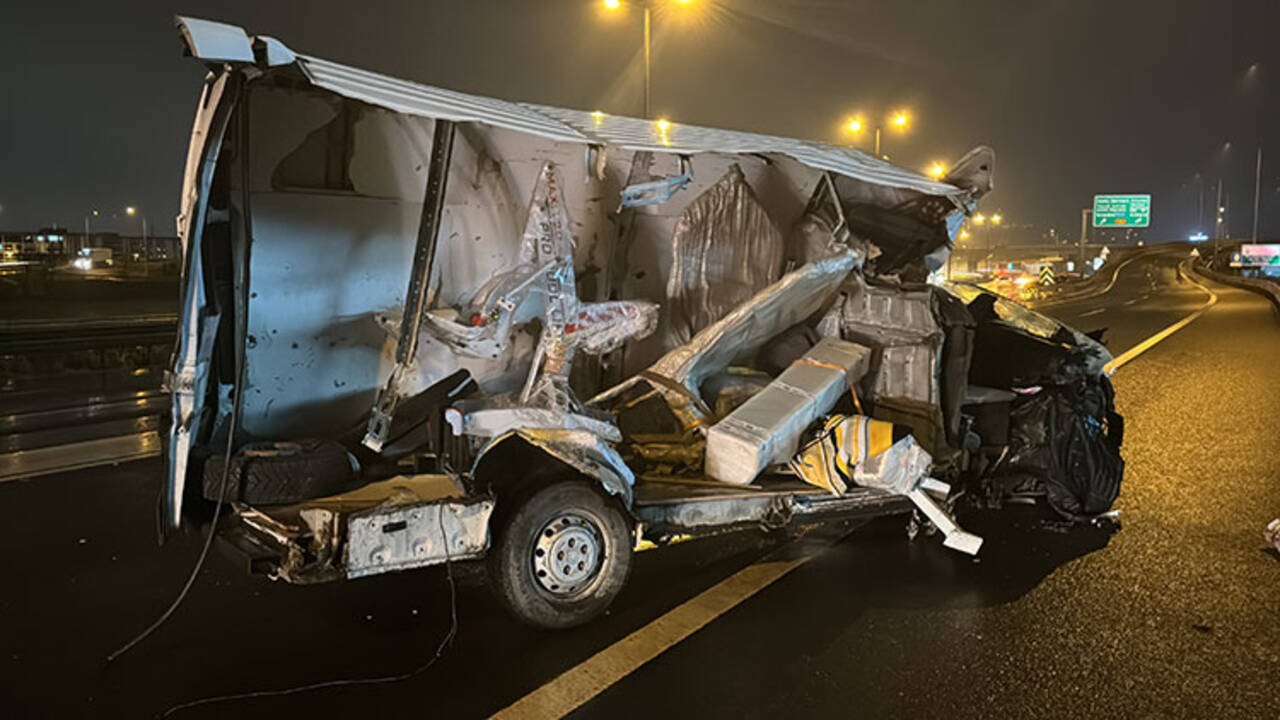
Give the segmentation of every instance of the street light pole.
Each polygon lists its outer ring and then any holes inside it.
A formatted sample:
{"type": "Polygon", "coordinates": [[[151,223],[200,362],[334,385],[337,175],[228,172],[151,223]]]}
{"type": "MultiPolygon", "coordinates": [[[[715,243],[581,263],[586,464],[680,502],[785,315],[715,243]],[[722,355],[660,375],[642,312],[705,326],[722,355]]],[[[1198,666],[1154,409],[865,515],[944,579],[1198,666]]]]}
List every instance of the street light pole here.
{"type": "Polygon", "coordinates": [[[1258,229],[1259,207],[1260,185],[1262,158],[1262,149],[1260,145],[1258,146],[1255,174],[1255,192],[1253,214],[1253,222],[1251,239],[1255,245],[1258,241],[1258,229]]]}
{"type": "Polygon", "coordinates": [[[1079,253],[1080,273],[1082,278],[1084,277],[1086,262],[1086,250],[1088,219],[1092,212],[1092,208],[1083,208],[1081,218],[1081,230],[1079,246],[1079,253]]]}
{"type": "Polygon", "coordinates": [[[647,120],[652,118],[651,109],[651,4],[646,2],[644,6],[643,40],[644,44],[644,116],[647,120]]]}

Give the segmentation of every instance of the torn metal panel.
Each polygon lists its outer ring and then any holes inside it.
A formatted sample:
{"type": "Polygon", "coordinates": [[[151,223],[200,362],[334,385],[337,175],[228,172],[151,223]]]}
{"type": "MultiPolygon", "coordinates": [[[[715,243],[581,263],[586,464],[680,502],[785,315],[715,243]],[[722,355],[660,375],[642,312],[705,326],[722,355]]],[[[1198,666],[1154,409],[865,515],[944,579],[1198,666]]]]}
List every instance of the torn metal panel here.
{"type": "Polygon", "coordinates": [[[622,437],[617,427],[608,422],[577,413],[533,407],[510,407],[481,409],[458,413],[454,434],[485,438],[498,437],[514,430],[542,430],[557,429],[586,431],[596,435],[609,442],[620,442],[622,437]]]}
{"type": "Polygon", "coordinates": [[[906,495],[944,535],[943,546],[971,555],[976,555],[983,543],[983,538],[962,530],[951,516],[926,490],[921,487],[916,487],[906,495]]]}
{"type": "Polygon", "coordinates": [[[682,155],[681,160],[681,171],[678,175],[637,183],[630,184],[623,188],[621,195],[620,208],[632,208],[666,203],[678,192],[688,186],[693,180],[692,164],[682,155]]]}
{"type": "Polygon", "coordinates": [[[573,429],[519,429],[493,439],[477,455],[472,469],[473,475],[487,453],[512,438],[518,438],[543,451],[589,477],[599,481],[606,491],[617,496],[630,508],[635,476],[616,449],[606,440],[593,432],[573,429]]]}
{"type": "Polygon", "coordinates": [[[784,494],[762,494],[644,505],[637,508],[637,516],[648,526],[661,529],[700,530],[731,527],[735,525],[761,525],[774,528],[783,527],[790,521],[792,514],[792,496],[784,494]]]}
{"type": "Polygon", "coordinates": [[[841,496],[809,492],[760,492],[702,499],[688,499],[666,502],[647,502],[636,506],[635,513],[644,526],[646,536],[685,532],[703,534],[737,528],[755,527],[778,528],[794,522],[813,522],[828,518],[851,518],[909,511],[911,505],[905,497],[870,488],[854,487],[841,496]]]}
{"type": "Polygon", "coordinates": [[[792,228],[788,236],[786,254],[787,267],[795,267],[834,255],[845,249],[852,249],[859,253],[860,266],[866,255],[866,243],[851,236],[841,200],[830,172],[823,174],[812,194],[802,216],[792,228]]]}
{"type": "Polygon", "coordinates": [[[251,63],[255,61],[250,39],[242,28],[232,25],[201,19],[178,16],[175,22],[190,54],[195,57],[207,62],[234,62],[251,63]]]}
{"type": "Polygon", "coordinates": [[[185,167],[178,229],[183,248],[184,262],[182,273],[181,321],[170,372],[166,380],[172,404],[163,517],[167,528],[175,530],[180,524],[191,453],[203,419],[215,338],[221,321],[221,315],[210,311],[204,280],[202,244],[209,202],[209,193],[225,133],[238,97],[240,85],[238,77],[222,74],[207,82],[196,114],[185,167]]]}
{"type": "Polygon", "coordinates": [[[346,577],[354,578],[426,566],[449,561],[478,557],[487,550],[489,538],[488,525],[494,506],[493,500],[482,499],[468,501],[436,502],[394,506],[351,515],[347,522],[346,577]]]}
{"type": "Polygon", "coordinates": [[[695,333],[721,317],[776,279],[782,270],[783,238],[747,183],[739,166],[735,163],[721,179],[687,206],[677,222],[671,243],[672,260],[667,287],[667,315],[669,344],[678,345],[689,341],[695,333]]]}
{"type": "Polygon", "coordinates": [[[945,182],[970,192],[973,200],[979,199],[994,189],[994,151],[988,146],[979,146],[972,149],[953,164],[944,179],[945,182]]]}

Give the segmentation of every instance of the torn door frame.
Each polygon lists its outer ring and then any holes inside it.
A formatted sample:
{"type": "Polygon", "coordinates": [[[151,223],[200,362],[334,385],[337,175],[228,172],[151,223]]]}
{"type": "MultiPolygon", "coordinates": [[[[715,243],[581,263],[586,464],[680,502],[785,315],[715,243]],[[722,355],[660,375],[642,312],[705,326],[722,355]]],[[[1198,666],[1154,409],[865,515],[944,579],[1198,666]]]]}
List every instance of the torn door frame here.
{"type": "Polygon", "coordinates": [[[202,430],[214,336],[221,322],[221,315],[209,315],[202,270],[201,249],[209,203],[209,192],[227,128],[239,100],[243,83],[239,73],[215,73],[207,78],[194,122],[184,174],[178,229],[184,256],[181,284],[182,320],[165,384],[171,395],[171,422],[167,457],[169,480],[164,495],[163,526],[171,531],[180,525],[194,439],[202,430]]]}

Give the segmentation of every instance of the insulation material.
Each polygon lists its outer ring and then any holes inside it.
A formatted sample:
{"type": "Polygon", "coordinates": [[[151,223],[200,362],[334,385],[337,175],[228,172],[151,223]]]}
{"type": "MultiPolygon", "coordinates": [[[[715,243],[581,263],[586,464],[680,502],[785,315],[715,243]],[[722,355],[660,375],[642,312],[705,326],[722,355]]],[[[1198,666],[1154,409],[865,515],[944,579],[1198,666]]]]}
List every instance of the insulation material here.
{"type": "Polygon", "coordinates": [[[600,355],[617,349],[629,340],[649,336],[657,327],[659,306],[655,303],[640,301],[614,301],[599,303],[588,303],[580,305],[578,312],[566,325],[565,332],[578,349],[592,355],[600,355]]]}
{"type": "MultiPolygon", "coordinates": [[[[736,357],[753,351],[779,333],[813,314],[833,295],[855,265],[856,259],[852,253],[846,252],[831,258],[810,264],[788,274],[697,334],[691,341],[670,351],[650,367],[649,374],[669,378],[679,391],[660,384],[656,387],[684,425],[702,424],[707,419],[691,398],[696,397],[702,382],[711,375],[727,367],[736,357]]],[[[592,402],[601,401],[616,394],[630,384],[624,383],[595,397],[592,402]]]]}
{"type": "Polygon", "coordinates": [[[938,351],[931,345],[920,344],[884,348],[871,391],[874,398],[906,398],[932,404],[938,402],[938,351]]]}
{"type": "Polygon", "coordinates": [[[880,489],[899,494],[909,494],[929,472],[932,460],[930,456],[915,440],[914,436],[908,435],[894,444],[884,452],[870,457],[854,469],[852,479],[856,484],[880,489]]]}
{"type": "Polygon", "coordinates": [[[676,344],[688,342],[698,331],[714,322],[776,279],[781,273],[783,238],[747,183],[739,166],[735,163],[719,181],[689,204],[677,222],[672,240],[672,264],[667,286],[669,343],[676,344]]]}
{"type": "Polygon", "coordinates": [[[791,469],[804,481],[838,495],[845,492],[853,478],[856,468],[864,461],[887,451],[893,444],[893,427],[890,423],[859,415],[835,415],[828,420],[816,438],[802,447],[790,462],[791,469]]]}
{"type": "Polygon", "coordinates": [[[761,391],[708,431],[705,467],[708,475],[719,481],[738,484],[750,483],[768,465],[787,462],[794,453],[805,428],[833,407],[843,393],[851,392],[852,382],[866,371],[872,353],[868,348],[833,338],[823,340],[761,391]]]}
{"type": "Polygon", "coordinates": [[[916,290],[888,287],[862,285],[846,297],[841,311],[840,324],[842,337],[878,348],[877,360],[872,371],[871,393],[874,398],[904,398],[937,405],[939,401],[938,364],[942,338],[942,331],[933,314],[932,292],[926,287],[916,290]]]}

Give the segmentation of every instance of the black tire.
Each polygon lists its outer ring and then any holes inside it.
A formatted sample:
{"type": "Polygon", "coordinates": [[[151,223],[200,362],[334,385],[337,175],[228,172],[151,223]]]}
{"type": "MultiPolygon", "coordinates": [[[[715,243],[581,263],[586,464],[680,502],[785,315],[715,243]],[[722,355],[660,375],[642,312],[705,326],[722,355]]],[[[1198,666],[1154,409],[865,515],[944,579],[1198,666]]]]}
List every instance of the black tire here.
{"type": "Polygon", "coordinates": [[[503,510],[501,496],[488,559],[488,577],[498,599],[515,618],[535,626],[553,630],[585,624],[605,611],[623,587],[631,567],[631,525],[620,507],[584,482],[568,481],[550,485],[510,500],[512,507],[503,510]],[[548,562],[561,552],[576,552],[582,567],[566,564],[561,556],[553,575],[546,574],[548,562]],[[592,534],[599,545],[598,555],[581,543],[592,534]],[[594,566],[588,561],[599,558],[594,566]]]}
{"type": "MultiPolygon", "coordinates": [[[[339,493],[350,488],[355,472],[350,456],[341,444],[327,440],[304,440],[296,442],[268,442],[248,444],[233,456],[222,499],[257,505],[288,504],[339,493]]],[[[203,475],[203,493],[206,499],[219,500],[225,466],[223,455],[212,456],[205,464],[203,475]]]]}

